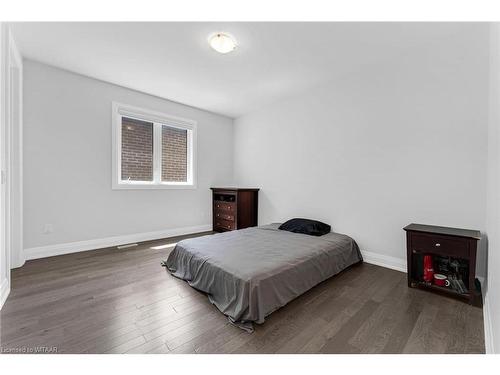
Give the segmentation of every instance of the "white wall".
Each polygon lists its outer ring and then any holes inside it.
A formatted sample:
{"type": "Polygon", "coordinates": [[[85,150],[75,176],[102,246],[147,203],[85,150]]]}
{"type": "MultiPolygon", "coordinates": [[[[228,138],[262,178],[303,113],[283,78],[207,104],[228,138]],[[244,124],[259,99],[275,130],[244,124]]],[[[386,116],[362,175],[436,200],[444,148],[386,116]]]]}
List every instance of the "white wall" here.
{"type": "Polygon", "coordinates": [[[228,183],[232,178],[233,153],[232,146],[232,119],[61,70],[28,60],[24,65],[24,239],[25,253],[33,253],[33,249],[44,254],[44,247],[59,244],[190,227],[207,226],[211,224],[211,186],[228,183]],[[111,190],[111,105],[112,100],[198,121],[198,185],[196,190],[111,190]],[[53,234],[43,234],[44,224],[53,224],[53,234]]]}
{"type": "MultiPolygon", "coordinates": [[[[293,217],[307,217],[331,223],[333,230],[351,235],[364,251],[384,255],[381,259],[404,268],[406,253],[404,226],[412,222],[485,230],[487,135],[488,26],[476,27],[474,33],[450,36],[447,40],[431,40],[425,49],[364,70],[311,91],[281,101],[235,120],[235,180],[239,185],[260,187],[259,220],[260,224],[286,220],[293,217]]],[[[478,271],[484,275],[484,242],[483,240],[478,271]]]]}
{"type": "Polygon", "coordinates": [[[499,190],[500,186],[500,102],[500,26],[497,22],[491,25],[490,54],[490,87],[488,143],[487,218],[488,252],[487,291],[484,305],[485,339],[486,349],[488,353],[500,352],[500,269],[500,194],[499,190]]]}

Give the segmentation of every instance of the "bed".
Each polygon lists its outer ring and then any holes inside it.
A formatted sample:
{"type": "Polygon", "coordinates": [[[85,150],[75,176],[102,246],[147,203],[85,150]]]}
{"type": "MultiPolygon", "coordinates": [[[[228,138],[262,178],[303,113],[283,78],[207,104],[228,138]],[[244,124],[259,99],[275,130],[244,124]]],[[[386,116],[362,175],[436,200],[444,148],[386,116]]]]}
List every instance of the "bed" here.
{"type": "Polygon", "coordinates": [[[279,223],[211,235],[180,241],[163,264],[173,276],[187,281],[190,286],[207,294],[210,301],[229,318],[230,322],[245,330],[253,332],[253,323],[264,323],[265,317],[316,285],[354,264],[362,261],[362,257],[355,241],[349,236],[332,232],[319,237],[279,230],[279,223]]]}

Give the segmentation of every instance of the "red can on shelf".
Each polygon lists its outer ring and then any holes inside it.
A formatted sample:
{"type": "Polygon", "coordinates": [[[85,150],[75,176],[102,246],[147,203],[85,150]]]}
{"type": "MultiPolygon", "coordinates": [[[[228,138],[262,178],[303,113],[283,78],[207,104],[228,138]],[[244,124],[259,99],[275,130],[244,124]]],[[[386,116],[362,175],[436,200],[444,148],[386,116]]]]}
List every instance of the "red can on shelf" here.
{"type": "Polygon", "coordinates": [[[424,281],[430,283],[433,281],[434,273],[433,264],[433,260],[431,255],[426,255],[424,256],[423,265],[424,268],[423,273],[423,277],[424,281]]]}

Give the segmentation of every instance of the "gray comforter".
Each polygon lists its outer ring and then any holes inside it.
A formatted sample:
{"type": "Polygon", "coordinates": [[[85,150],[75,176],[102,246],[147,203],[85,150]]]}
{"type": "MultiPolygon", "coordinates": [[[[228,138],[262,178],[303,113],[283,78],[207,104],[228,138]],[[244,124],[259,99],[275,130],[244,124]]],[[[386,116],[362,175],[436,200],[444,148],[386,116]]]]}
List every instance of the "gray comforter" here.
{"type": "Polygon", "coordinates": [[[349,266],[362,260],[358,246],[353,239],[343,234],[331,233],[318,237],[278,230],[279,223],[212,235],[180,241],[170,254],[165,264],[172,275],[187,281],[193,287],[208,294],[209,300],[235,324],[249,331],[253,330],[252,322],[263,323],[266,316],[281,307],[319,283],[338,273],[349,266]]]}

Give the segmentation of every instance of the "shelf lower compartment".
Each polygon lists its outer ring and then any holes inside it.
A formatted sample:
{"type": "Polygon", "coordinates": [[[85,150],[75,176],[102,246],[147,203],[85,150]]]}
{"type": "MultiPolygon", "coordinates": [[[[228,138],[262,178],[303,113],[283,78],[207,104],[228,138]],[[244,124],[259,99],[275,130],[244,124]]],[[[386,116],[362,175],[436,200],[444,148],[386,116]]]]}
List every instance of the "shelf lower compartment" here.
{"type": "Polygon", "coordinates": [[[470,292],[462,293],[459,292],[453,289],[448,287],[444,287],[433,284],[428,284],[424,282],[422,282],[414,281],[415,287],[416,286],[420,288],[433,290],[455,296],[466,298],[470,298],[470,292]]]}
{"type": "Polygon", "coordinates": [[[430,291],[453,298],[459,299],[468,302],[472,305],[482,307],[482,300],[481,296],[474,293],[469,292],[465,293],[461,293],[452,289],[448,287],[443,287],[432,284],[428,284],[424,282],[420,281],[413,280],[410,285],[412,287],[430,291]]]}

